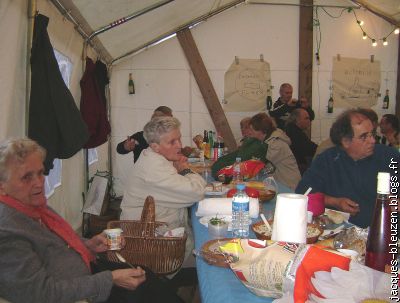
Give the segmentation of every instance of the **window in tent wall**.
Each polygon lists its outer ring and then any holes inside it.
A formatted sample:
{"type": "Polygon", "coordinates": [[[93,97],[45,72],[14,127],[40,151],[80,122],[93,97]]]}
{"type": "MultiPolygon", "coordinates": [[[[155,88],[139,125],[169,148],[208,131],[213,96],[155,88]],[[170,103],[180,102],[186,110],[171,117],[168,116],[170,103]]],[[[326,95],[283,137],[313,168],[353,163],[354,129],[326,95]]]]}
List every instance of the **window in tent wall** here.
{"type": "MultiPolygon", "coordinates": [[[[49,198],[54,192],[57,187],[61,185],[62,165],[62,161],[59,159],[54,159],[53,164],[53,169],[50,170],[49,175],[45,179],[45,189],[46,197],[49,198]]],[[[72,74],[73,66],[72,62],[69,58],[58,51],[54,49],[55,56],[58,63],[61,74],[64,81],[67,87],[70,88],[70,79],[72,74]]],[[[88,150],[89,158],[89,165],[97,161],[98,160],[96,147],[88,150]]]]}

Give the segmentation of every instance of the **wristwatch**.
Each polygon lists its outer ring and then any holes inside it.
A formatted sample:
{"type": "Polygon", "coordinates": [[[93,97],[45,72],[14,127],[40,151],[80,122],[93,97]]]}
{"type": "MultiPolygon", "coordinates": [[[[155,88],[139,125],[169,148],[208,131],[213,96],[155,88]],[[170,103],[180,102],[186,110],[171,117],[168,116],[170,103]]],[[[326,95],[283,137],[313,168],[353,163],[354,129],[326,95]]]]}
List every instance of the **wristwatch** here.
{"type": "Polygon", "coordinates": [[[180,175],[185,176],[185,175],[194,173],[190,168],[186,168],[179,172],[180,175]]]}

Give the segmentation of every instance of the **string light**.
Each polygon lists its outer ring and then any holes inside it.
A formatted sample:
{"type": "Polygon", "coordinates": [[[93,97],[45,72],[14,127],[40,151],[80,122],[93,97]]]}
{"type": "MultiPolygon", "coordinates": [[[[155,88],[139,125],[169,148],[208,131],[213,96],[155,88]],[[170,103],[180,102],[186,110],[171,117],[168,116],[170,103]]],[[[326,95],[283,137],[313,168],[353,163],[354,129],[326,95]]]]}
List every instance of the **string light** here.
{"type": "Polygon", "coordinates": [[[352,11],[356,20],[357,25],[359,26],[362,32],[362,39],[365,40],[368,38],[370,39],[373,47],[376,47],[377,45],[377,41],[382,41],[382,45],[385,46],[389,45],[388,44],[387,38],[393,33],[395,34],[399,34],[400,32],[400,28],[393,28],[391,32],[385,36],[379,39],[373,38],[366,33],[362,26],[364,23],[363,21],[358,19],[356,13],[353,9],[349,8],[348,12],[350,12],[352,11]]]}

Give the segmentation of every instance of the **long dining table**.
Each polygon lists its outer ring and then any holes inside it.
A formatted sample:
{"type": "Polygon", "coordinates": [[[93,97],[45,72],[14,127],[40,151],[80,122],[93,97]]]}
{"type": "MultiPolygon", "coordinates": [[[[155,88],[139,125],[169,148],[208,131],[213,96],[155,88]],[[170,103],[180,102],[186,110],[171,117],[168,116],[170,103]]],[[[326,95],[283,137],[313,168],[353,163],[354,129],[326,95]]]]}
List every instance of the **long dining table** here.
{"type": "MultiPolygon", "coordinates": [[[[252,302],[256,303],[261,302],[272,302],[274,298],[261,297],[254,294],[245,287],[235,275],[231,269],[214,266],[209,264],[201,257],[197,257],[196,262],[198,279],[201,301],[203,303],[215,303],[226,302],[235,303],[252,302]]],[[[195,242],[195,250],[199,252],[204,244],[211,239],[208,234],[207,228],[199,222],[200,217],[195,216],[198,206],[197,202],[191,209],[192,224],[195,242]]],[[[263,203],[262,212],[265,213],[273,211],[275,207],[276,200],[276,196],[271,200],[263,203]]],[[[289,193],[293,192],[290,188],[278,183],[278,193],[289,193]]],[[[250,229],[250,238],[255,238],[254,234],[250,229]]],[[[232,233],[229,231],[227,237],[232,237],[232,233]]],[[[253,223],[260,220],[260,218],[256,219],[253,219],[253,223]]]]}

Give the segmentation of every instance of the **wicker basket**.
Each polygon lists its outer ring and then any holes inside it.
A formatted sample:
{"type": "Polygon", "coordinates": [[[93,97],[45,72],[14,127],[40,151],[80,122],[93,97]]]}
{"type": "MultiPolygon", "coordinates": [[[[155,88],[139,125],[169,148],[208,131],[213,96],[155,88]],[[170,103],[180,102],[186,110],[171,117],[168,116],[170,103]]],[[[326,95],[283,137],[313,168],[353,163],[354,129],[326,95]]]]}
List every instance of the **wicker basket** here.
{"type": "MultiPolygon", "coordinates": [[[[149,268],[155,273],[161,275],[171,274],[179,269],[184,261],[185,251],[185,245],[187,236],[186,232],[183,237],[155,237],[155,228],[166,223],[160,222],[155,222],[155,206],[153,197],[148,196],[145,201],[140,221],[127,220],[113,221],[108,222],[107,228],[121,228],[125,239],[126,245],[119,253],[130,263],[145,266],[149,268]]],[[[107,251],[108,259],[115,262],[119,262],[113,251],[107,251]]]]}

